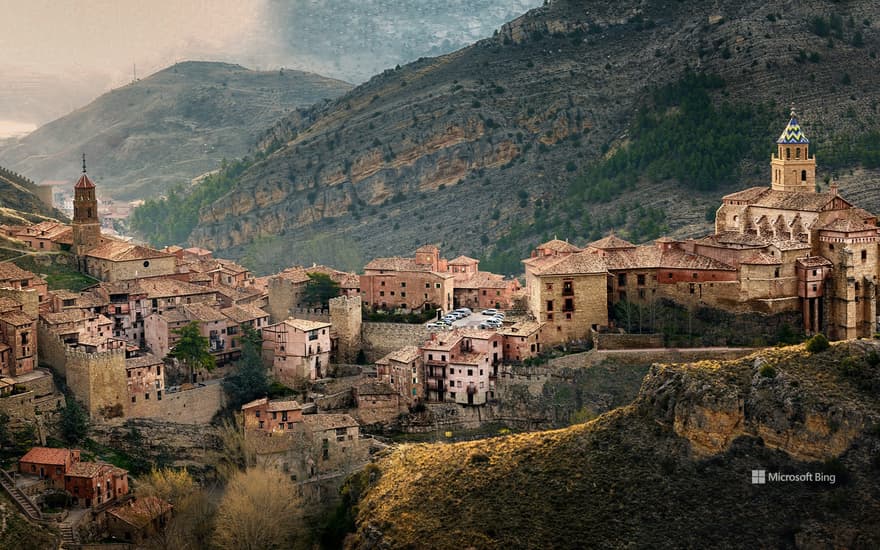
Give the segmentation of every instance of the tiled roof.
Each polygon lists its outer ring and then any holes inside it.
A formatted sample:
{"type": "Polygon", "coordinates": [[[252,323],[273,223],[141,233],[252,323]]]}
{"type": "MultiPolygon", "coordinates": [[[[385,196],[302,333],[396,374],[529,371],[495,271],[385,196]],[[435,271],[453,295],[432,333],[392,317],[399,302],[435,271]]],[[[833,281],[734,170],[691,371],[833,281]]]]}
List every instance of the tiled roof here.
{"type": "Polygon", "coordinates": [[[587,247],[596,249],[607,250],[633,248],[635,248],[635,245],[612,234],[603,238],[588,244],[587,247]]]}
{"type": "Polygon", "coordinates": [[[88,319],[92,319],[97,316],[94,314],[90,314],[87,310],[81,309],[71,309],[56,313],[48,312],[40,314],[40,318],[46,323],[50,325],[55,325],[69,323],[74,323],[88,319]]]}
{"type": "Polygon", "coordinates": [[[383,359],[403,363],[409,363],[421,356],[421,352],[417,346],[406,346],[386,355],[383,359]]]}
{"type": "Polygon", "coordinates": [[[733,231],[728,231],[719,233],[713,236],[708,236],[707,239],[712,239],[718,243],[725,244],[734,244],[748,246],[766,246],[767,240],[757,236],[746,233],[741,233],[733,231]]]}
{"type": "Polygon", "coordinates": [[[241,406],[241,410],[252,408],[258,406],[268,403],[268,397],[263,397],[252,401],[245,404],[241,406]]]}
{"type": "Polygon", "coordinates": [[[35,277],[34,274],[19,267],[14,263],[6,261],[7,262],[0,262],[0,281],[7,280],[20,280],[31,279],[35,277]]]}
{"type": "Polygon", "coordinates": [[[34,447],[27,452],[24,456],[19,459],[20,462],[25,462],[41,464],[64,465],[71,451],[70,449],[60,448],[34,447]]]}
{"type": "Polygon", "coordinates": [[[450,357],[449,364],[475,365],[478,365],[485,362],[487,355],[488,354],[476,352],[468,352],[458,355],[454,359],[450,357]]]}
{"type": "Polygon", "coordinates": [[[431,253],[439,251],[439,249],[437,246],[428,244],[429,245],[424,245],[416,249],[417,254],[418,253],[422,253],[424,252],[431,253]]]}
{"type": "Polygon", "coordinates": [[[557,252],[573,253],[580,252],[582,249],[565,241],[554,239],[535,247],[538,249],[548,249],[557,252]]]}
{"type": "Polygon", "coordinates": [[[95,185],[90,179],[85,172],[84,172],[77,181],[74,187],[77,189],[94,188],[95,185]]]}
{"type": "Polygon", "coordinates": [[[260,318],[268,317],[268,313],[255,306],[249,305],[243,305],[241,306],[236,305],[220,310],[222,314],[237,323],[242,323],[260,318]]]}
{"type": "Polygon", "coordinates": [[[338,428],[359,426],[357,422],[351,415],[343,414],[310,414],[302,416],[304,423],[313,430],[326,430],[338,428]]]}
{"type": "Polygon", "coordinates": [[[371,261],[365,266],[365,270],[400,271],[431,271],[431,266],[427,265],[417,264],[413,258],[392,257],[386,258],[376,258],[371,261]]]}
{"type": "Polygon", "coordinates": [[[795,261],[806,267],[811,267],[832,266],[833,264],[831,261],[823,257],[817,256],[809,256],[807,257],[799,258],[795,261]]]}
{"type": "Polygon", "coordinates": [[[21,311],[12,310],[0,314],[0,321],[16,326],[23,326],[34,322],[34,319],[29,315],[21,311]]]}
{"type": "Polygon", "coordinates": [[[146,496],[132,500],[109,509],[107,513],[132,526],[138,529],[142,529],[148,526],[151,522],[170,511],[173,507],[171,504],[155,496],[146,496]]]}
{"type": "Polygon", "coordinates": [[[611,251],[605,258],[609,270],[660,268],[671,269],[714,270],[732,271],[736,269],[731,266],[709,257],[690,253],[677,249],[662,251],[654,245],[643,245],[632,249],[611,251]]]}
{"type": "Polygon", "coordinates": [[[0,296],[0,313],[8,311],[17,310],[21,310],[23,306],[17,301],[11,298],[0,296]]]}
{"type": "Polygon", "coordinates": [[[189,318],[183,310],[179,309],[171,309],[160,313],[156,313],[152,315],[157,315],[167,323],[174,323],[187,322],[191,320],[189,318]]]}
{"type": "Polygon", "coordinates": [[[102,474],[105,468],[110,465],[104,463],[94,462],[75,462],[68,470],[65,475],[72,477],[77,477],[92,478],[102,474]]]}
{"type": "Polygon", "coordinates": [[[479,260],[463,255],[462,255],[446,262],[450,265],[467,265],[478,264],[479,260]]]}
{"type": "Polygon", "coordinates": [[[607,267],[603,258],[594,253],[586,252],[579,252],[573,254],[561,256],[549,256],[533,258],[531,263],[536,274],[541,275],[563,275],[572,274],[603,273],[607,272],[607,267]]]}
{"type": "Polygon", "coordinates": [[[754,206],[787,210],[794,210],[818,212],[823,210],[836,198],[844,200],[837,195],[832,193],[821,193],[798,191],[781,191],[772,189],[751,203],[754,206]]]}
{"type": "Polygon", "coordinates": [[[181,296],[214,293],[213,289],[173,279],[161,278],[141,279],[135,286],[141,292],[145,293],[148,298],[161,298],[175,296],[181,296]]]}
{"type": "Polygon", "coordinates": [[[466,279],[455,282],[455,288],[468,289],[479,289],[484,288],[505,289],[510,283],[510,281],[504,281],[503,276],[487,272],[477,272],[466,279]]]}
{"type": "Polygon", "coordinates": [[[823,231],[830,231],[848,233],[870,231],[876,232],[877,227],[871,226],[861,222],[850,219],[837,219],[827,224],[820,229],[823,231]]]}
{"type": "Polygon", "coordinates": [[[761,252],[753,252],[741,261],[742,264],[753,265],[781,265],[782,261],[778,258],[761,252]]]}
{"type": "Polygon", "coordinates": [[[86,253],[87,256],[112,261],[119,261],[142,260],[171,257],[171,255],[154,249],[131,243],[115,241],[110,241],[101,246],[91,250],[86,253]]]}
{"type": "Polygon", "coordinates": [[[781,251],[785,251],[805,249],[810,249],[811,247],[808,243],[800,241],[794,240],[773,240],[769,242],[776,248],[781,251]]]}
{"type": "Polygon", "coordinates": [[[303,407],[295,400],[274,400],[267,402],[267,411],[284,411],[297,410],[303,407]]]}
{"type": "Polygon", "coordinates": [[[217,305],[201,303],[185,304],[183,308],[187,315],[190,319],[205,322],[213,322],[226,321],[227,317],[222,313],[217,305]]]}
{"type": "Polygon", "coordinates": [[[73,233],[72,228],[66,227],[64,231],[58,232],[52,239],[53,242],[60,244],[73,244],[73,233]]]}
{"type": "Polygon", "coordinates": [[[125,369],[140,368],[163,364],[162,359],[155,355],[146,352],[145,354],[140,356],[127,358],[125,360],[125,369]]]}
{"type": "Polygon", "coordinates": [[[794,110],[792,110],[790,120],[777,141],[778,144],[808,144],[809,142],[802,130],[796,117],[794,110]]]}
{"type": "Polygon", "coordinates": [[[730,200],[743,201],[751,203],[753,201],[758,199],[766,193],[770,191],[771,187],[754,187],[726,195],[722,197],[722,201],[730,200]]]}
{"type": "Polygon", "coordinates": [[[536,321],[521,321],[510,326],[506,326],[499,329],[497,333],[507,336],[528,336],[540,330],[543,324],[536,321]]]}
{"type": "Polygon", "coordinates": [[[331,323],[301,319],[289,318],[282,322],[303,332],[311,331],[323,328],[330,327],[331,323]]]}
{"type": "Polygon", "coordinates": [[[437,334],[435,339],[427,340],[422,346],[422,350],[435,351],[448,351],[455,347],[462,338],[463,337],[457,331],[453,333],[442,334],[437,334]]]}
{"type": "Polygon", "coordinates": [[[489,340],[498,333],[494,330],[490,330],[471,327],[463,327],[455,330],[457,333],[465,337],[481,340],[489,340]]]}

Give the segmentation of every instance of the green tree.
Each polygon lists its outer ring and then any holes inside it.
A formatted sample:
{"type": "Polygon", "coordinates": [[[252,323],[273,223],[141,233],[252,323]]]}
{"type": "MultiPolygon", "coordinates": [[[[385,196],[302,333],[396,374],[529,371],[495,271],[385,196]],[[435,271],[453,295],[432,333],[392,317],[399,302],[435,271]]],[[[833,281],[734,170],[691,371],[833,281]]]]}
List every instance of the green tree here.
{"type": "Polygon", "coordinates": [[[308,304],[327,307],[330,299],[339,295],[340,291],[340,287],[338,283],[332,280],[329,275],[322,273],[307,273],[310,279],[305,288],[303,295],[303,301],[308,304]]]}
{"type": "Polygon", "coordinates": [[[197,369],[213,370],[216,366],[216,362],[209,350],[209,339],[201,335],[198,324],[194,321],[173,331],[180,338],[168,355],[181,361],[190,369],[190,381],[195,381],[195,373],[197,369]]]}
{"type": "Polygon", "coordinates": [[[265,367],[262,361],[262,335],[250,326],[242,325],[242,354],[235,366],[235,373],[225,378],[223,384],[231,408],[236,411],[241,405],[259,397],[266,395],[269,389],[269,383],[265,367]]]}
{"type": "Polygon", "coordinates": [[[61,414],[61,433],[62,437],[67,443],[74,444],[81,442],[87,434],[88,430],[88,418],[86,413],[82,406],[73,398],[66,399],[66,405],[61,414]]]}

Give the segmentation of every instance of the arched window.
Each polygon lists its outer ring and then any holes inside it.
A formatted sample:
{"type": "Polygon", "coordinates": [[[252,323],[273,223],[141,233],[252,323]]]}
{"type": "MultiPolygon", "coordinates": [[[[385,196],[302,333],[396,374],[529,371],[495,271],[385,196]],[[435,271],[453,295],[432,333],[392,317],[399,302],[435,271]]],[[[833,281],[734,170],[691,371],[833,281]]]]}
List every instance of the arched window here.
{"type": "Polygon", "coordinates": [[[796,151],[795,156],[796,159],[800,159],[801,157],[800,158],[801,153],[801,149],[799,147],[794,151],[796,151]]]}
{"type": "Polygon", "coordinates": [[[801,181],[806,181],[807,177],[807,175],[806,170],[802,170],[801,173],[801,181]]]}
{"type": "Polygon", "coordinates": [[[87,208],[87,218],[91,218],[92,216],[92,210],[91,208],[87,208]]]}
{"type": "Polygon", "coordinates": [[[790,159],[791,157],[791,151],[790,147],[787,147],[786,150],[786,159],[790,159]]]}

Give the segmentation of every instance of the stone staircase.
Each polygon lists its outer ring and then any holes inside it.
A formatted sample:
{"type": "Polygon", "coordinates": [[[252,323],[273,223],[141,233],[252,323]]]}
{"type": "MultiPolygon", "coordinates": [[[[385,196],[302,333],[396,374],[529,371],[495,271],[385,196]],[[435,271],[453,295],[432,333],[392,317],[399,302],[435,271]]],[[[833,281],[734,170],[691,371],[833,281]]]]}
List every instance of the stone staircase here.
{"type": "Polygon", "coordinates": [[[42,521],[43,517],[37,505],[19,489],[15,485],[13,480],[5,470],[0,469],[0,484],[7,493],[12,498],[22,511],[26,515],[32,520],[37,521],[42,521]]]}
{"type": "Polygon", "coordinates": [[[76,548],[80,545],[77,540],[76,530],[73,525],[66,522],[59,524],[59,528],[61,539],[61,544],[60,548],[76,548]]]}

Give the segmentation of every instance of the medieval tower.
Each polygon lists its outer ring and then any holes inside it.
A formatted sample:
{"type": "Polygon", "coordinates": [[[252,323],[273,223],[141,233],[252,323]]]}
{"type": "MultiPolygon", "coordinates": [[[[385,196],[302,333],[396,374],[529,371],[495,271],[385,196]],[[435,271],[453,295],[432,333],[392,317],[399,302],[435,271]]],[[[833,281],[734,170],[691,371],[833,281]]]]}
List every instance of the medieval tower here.
{"type": "Polygon", "coordinates": [[[809,141],[804,134],[797,119],[795,111],[792,109],[789,122],[777,141],[777,153],[771,157],[771,178],[773,190],[787,191],[815,192],[816,158],[809,156],[809,141]]]}
{"type": "Polygon", "coordinates": [[[80,258],[87,252],[99,246],[101,242],[101,228],[98,216],[98,210],[95,189],[95,184],[91,181],[86,172],[85,155],[83,155],[83,167],[82,174],[76,183],[74,189],[74,198],[73,202],[74,212],[72,225],[73,239],[73,253],[80,258]]]}
{"type": "Polygon", "coordinates": [[[340,296],[329,300],[330,316],[330,321],[337,334],[338,340],[336,362],[341,363],[353,363],[362,345],[362,299],[358,296],[340,296]]]}

